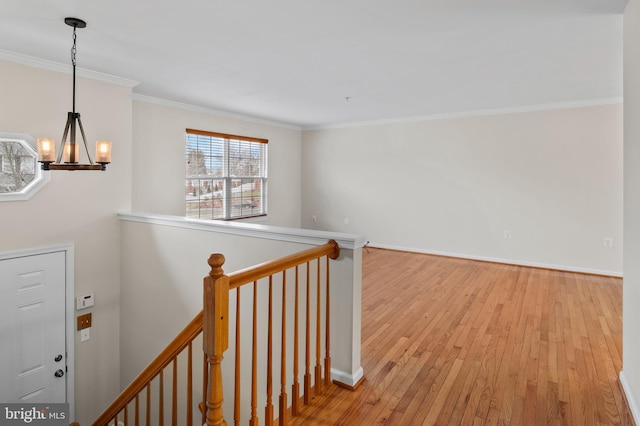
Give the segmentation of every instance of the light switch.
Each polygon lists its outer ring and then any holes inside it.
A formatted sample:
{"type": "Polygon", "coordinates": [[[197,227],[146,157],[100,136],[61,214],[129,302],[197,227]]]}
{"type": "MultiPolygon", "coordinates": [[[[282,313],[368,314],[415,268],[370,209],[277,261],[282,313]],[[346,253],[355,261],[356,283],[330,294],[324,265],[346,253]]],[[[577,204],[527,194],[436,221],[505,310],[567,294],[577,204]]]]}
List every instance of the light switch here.
{"type": "Polygon", "coordinates": [[[90,328],[85,328],[80,331],[80,341],[83,342],[90,340],[90,328]]]}

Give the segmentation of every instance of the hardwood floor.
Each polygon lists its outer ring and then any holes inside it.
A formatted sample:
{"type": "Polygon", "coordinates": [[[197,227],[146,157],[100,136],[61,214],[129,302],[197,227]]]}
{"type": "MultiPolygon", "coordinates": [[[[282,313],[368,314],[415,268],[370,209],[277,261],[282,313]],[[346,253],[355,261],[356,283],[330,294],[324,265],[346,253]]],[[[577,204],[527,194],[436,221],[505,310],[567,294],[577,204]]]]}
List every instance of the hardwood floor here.
{"type": "Polygon", "coordinates": [[[296,425],[488,425],[499,424],[522,425],[634,425],[618,380],[622,354],[622,285],[620,279],[368,248],[363,254],[362,364],[367,380],[354,392],[333,386],[288,423],[296,425]]]}

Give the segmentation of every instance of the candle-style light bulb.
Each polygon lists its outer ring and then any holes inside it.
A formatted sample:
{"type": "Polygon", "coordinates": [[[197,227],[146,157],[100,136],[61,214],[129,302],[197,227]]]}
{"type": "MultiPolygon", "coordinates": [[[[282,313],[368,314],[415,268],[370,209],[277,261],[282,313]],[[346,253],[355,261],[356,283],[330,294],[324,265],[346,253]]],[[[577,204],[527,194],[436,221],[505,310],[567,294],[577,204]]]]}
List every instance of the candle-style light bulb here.
{"type": "Polygon", "coordinates": [[[64,148],[64,156],[63,154],[65,164],[66,163],[78,163],[79,161],[79,144],[77,143],[72,144],[71,142],[67,142],[69,143],[65,143],[64,148]],[[71,155],[72,147],[73,145],[74,149],[73,156],[71,155]]]}
{"type": "Polygon", "coordinates": [[[107,141],[96,141],[96,163],[111,163],[111,142],[107,141]]]}
{"type": "Polygon", "coordinates": [[[41,162],[55,162],[55,144],[54,139],[48,138],[38,138],[37,141],[37,150],[40,163],[41,162]]]}

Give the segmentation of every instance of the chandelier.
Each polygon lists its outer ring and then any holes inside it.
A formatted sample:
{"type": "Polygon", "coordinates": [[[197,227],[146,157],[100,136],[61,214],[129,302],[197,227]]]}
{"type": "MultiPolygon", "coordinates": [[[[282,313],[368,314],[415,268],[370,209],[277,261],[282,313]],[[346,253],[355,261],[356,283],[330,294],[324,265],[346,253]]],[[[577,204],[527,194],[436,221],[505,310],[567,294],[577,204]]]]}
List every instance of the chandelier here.
{"type": "Polygon", "coordinates": [[[37,150],[42,170],[67,170],[71,171],[78,170],[106,170],[106,165],[111,162],[111,142],[105,141],[96,141],[96,147],[95,162],[91,159],[80,115],[75,109],[76,81],[76,28],[86,28],[86,22],[77,18],[68,17],[63,21],[73,28],[73,44],[71,52],[73,71],[73,97],[72,111],[68,112],[67,119],[57,158],[54,139],[50,138],[41,138],[37,140],[37,150]],[[80,164],[79,145],[76,141],[76,132],[79,127],[89,164],[80,164]]]}

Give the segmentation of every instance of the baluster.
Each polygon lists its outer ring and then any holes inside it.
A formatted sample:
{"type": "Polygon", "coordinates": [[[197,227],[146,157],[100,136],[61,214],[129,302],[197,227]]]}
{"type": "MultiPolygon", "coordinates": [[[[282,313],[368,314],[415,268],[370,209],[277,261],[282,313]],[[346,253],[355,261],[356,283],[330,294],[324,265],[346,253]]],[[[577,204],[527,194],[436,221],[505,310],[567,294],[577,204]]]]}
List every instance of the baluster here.
{"type": "Polygon", "coordinates": [[[305,353],[305,364],[304,387],[304,404],[309,406],[311,398],[311,393],[310,354],[310,262],[306,262],[306,327],[305,346],[306,344],[305,353]]]}
{"type": "Polygon", "coordinates": [[[235,384],[234,407],[234,425],[240,425],[240,395],[241,391],[240,386],[240,364],[241,360],[240,353],[241,350],[240,343],[240,288],[236,288],[236,329],[235,338],[236,342],[235,355],[235,384]]]}
{"type": "Polygon", "coordinates": [[[321,355],[321,303],[320,260],[318,257],[317,262],[317,297],[316,320],[316,354],[315,377],[315,392],[317,396],[322,393],[322,378],[321,355]]]}
{"type": "Polygon", "coordinates": [[[299,353],[298,349],[299,341],[298,337],[299,329],[298,320],[299,311],[298,307],[299,293],[299,274],[298,276],[299,268],[297,264],[295,267],[295,290],[294,313],[294,336],[293,373],[292,396],[292,414],[296,417],[299,413],[299,398],[298,367],[299,359],[298,361],[299,353]]]}
{"type": "Polygon", "coordinates": [[[192,342],[189,342],[188,347],[188,351],[187,358],[188,356],[187,365],[187,398],[186,423],[187,426],[192,426],[193,422],[193,377],[192,354],[192,342]]]}
{"type": "Polygon", "coordinates": [[[209,388],[207,402],[207,412],[206,425],[227,425],[223,418],[222,411],[223,394],[222,385],[222,376],[220,363],[222,362],[222,356],[209,356],[208,361],[211,366],[210,371],[210,375],[209,388]]]}
{"type": "Polygon", "coordinates": [[[331,367],[330,344],[330,290],[329,257],[326,255],[326,298],[325,302],[326,306],[326,314],[325,322],[326,320],[325,339],[325,358],[324,362],[325,386],[329,386],[331,382],[331,367]]]}
{"type": "Polygon", "coordinates": [[[135,426],[139,426],[139,394],[137,394],[135,398],[135,426]]]}
{"type": "Polygon", "coordinates": [[[203,387],[202,394],[203,400],[201,404],[202,425],[206,423],[206,404],[208,384],[209,372],[206,352],[203,359],[203,387]]]}
{"type": "Polygon", "coordinates": [[[286,270],[282,272],[282,305],[281,310],[282,310],[281,333],[281,389],[279,401],[279,425],[284,426],[287,424],[287,404],[286,381],[286,314],[287,310],[286,297],[286,270]]]}
{"type": "Polygon", "coordinates": [[[124,408],[124,426],[128,426],[128,403],[124,408]]]}
{"type": "Polygon", "coordinates": [[[177,355],[173,360],[173,366],[172,389],[172,426],[177,426],[177,386],[177,378],[178,374],[177,363],[177,355]]]}
{"type": "Polygon", "coordinates": [[[151,397],[151,384],[150,381],[147,385],[146,402],[146,426],[151,426],[150,418],[151,412],[151,401],[150,403],[151,397]]]}
{"type": "Polygon", "coordinates": [[[265,425],[272,425],[273,423],[272,387],[272,280],[273,276],[269,276],[268,317],[268,327],[267,370],[267,398],[265,410],[265,425]]]}
{"type": "Polygon", "coordinates": [[[159,426],[163,426],[164,424],[164,373],[163,375],[164,370],[160,370],[159,377],[159,426]]]}
{"type": "Polygon", "coordinates": [[[118,426],[118,415],[117,412],[114,418],[114,425],[117,426],[118,426]]]}
{"type": "Polygon", "coordinates": [[[252,348],[252,379],[251,402],[251,413],[250,426],[258,426],[258,419],[256,411],[257,409],[257,281],[253,281],[253,317],[252,348]]]}

